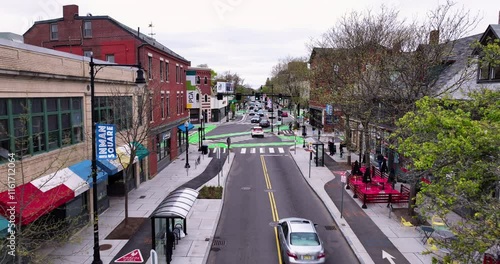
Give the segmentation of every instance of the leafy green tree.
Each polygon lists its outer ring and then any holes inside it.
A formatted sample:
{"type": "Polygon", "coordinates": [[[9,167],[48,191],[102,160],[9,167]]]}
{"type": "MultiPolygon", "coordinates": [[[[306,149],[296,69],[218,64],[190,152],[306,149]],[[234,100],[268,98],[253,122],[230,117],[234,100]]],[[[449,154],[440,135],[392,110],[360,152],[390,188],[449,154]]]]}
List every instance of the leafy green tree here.
{"type": "Polygon", "coordinates": [[[438,247],[451,249],[450,259],[457,260],[463,263],[471,263],[477,261],[477,252],[482,253],[494,245],[500,245],[500,201],[498,195],[500,179],[500,91],[484,89],[470,94],[470,100],[456,100],[448,98],[440,99],[425,97],[417,102],[415,111],[409,112],[397,122],[398,151],[404,154],[409,163],[410,175],[415,183],[423,177],[430,177],[431,184],[421,184],[420,191],[417,197],[417,207],[421,213],[427,216],[436,215],[442,218],[448,227],[456,236],[456,241],[437,240],[438,247]],[[460,213],[461,219],[455,220],[447,215],[453,210],[460,213]]]}

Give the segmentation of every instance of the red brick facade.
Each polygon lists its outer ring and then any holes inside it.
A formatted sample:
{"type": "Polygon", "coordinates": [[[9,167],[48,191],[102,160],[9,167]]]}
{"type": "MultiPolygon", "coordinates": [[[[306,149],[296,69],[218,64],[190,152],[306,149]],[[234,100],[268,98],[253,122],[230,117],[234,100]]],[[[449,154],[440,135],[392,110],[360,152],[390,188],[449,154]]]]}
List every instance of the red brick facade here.
{"type": "Polygon", "coordinates": [[[183,137],[177,127],[185,122],[189,116],[186,106],[185,72],[190,65],[190,62],[153,39],[130,28],[107,16],[79,16],[77,5],[68,5],[63,7],[63,17],[44,21],[37,21],[24,35],[25,43],[89,57],[91,51],[94,58],[122,64],[141,64],[148,82],[147,86],[152,95],[154,109],[151,123],[152,129],[152,135],[148,144],[149,154],[149,173],[154,175],[176,157],[185,149],[183,137]],[[163,101],[164,107],[160,107],[163,101]]]}

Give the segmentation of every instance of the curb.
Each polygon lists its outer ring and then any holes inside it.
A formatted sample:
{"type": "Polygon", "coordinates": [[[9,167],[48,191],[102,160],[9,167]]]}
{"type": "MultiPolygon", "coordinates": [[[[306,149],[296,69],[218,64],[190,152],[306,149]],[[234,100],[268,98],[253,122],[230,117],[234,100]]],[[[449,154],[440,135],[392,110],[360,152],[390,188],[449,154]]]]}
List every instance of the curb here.
{"type": "MultiPolygon", "coordinates": [[[[223,189],[223,192],[221,200],[221,207],[215,220],[217,224],[214,227],[212,231],[211,236],[209,239],[209,244],[205,252],[205,254],[203,258],[202,263],[206,264],[208,260],[208,258],[211,248],[211,242],[212,242],[219,224],[225,197],[226,193],[223,189]]],[[[228,176],[229,171],[231,171],[234,159],[235,154],[228,150],[228,154],[227,158],[230,158],[229,166],[224,167],[222,172],[224,176],[224,171],[226,171],[225,176],[226,174],[225,180],[224,180],[222,185],[225,190],[225,188],[226,184],[229,177],[228,176]]],[[[216,177],[218,176],[213,176],[216,177]]]]}

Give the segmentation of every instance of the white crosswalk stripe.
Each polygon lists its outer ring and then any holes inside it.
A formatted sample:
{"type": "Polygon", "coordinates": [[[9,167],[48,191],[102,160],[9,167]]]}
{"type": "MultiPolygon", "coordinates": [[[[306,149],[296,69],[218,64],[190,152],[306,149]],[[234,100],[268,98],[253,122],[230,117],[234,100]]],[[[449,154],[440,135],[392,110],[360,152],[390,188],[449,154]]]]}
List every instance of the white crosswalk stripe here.
{"type": "MultiPolygon", "coordinates": [[[[254,147],[250,148],[234,148],[237,153],[239,151],[236,149],[240,149],[239,152],[241,154],[286,154],[286,152],[285,148],[281,147],[261,147],[255,148],[257,147],[254,147]]],[[[216,153],[219,152],[222,154],[227,154],[228,150],[227,148],[214,148],[209,150],[214,154],[218,154],[216,153]]]]}

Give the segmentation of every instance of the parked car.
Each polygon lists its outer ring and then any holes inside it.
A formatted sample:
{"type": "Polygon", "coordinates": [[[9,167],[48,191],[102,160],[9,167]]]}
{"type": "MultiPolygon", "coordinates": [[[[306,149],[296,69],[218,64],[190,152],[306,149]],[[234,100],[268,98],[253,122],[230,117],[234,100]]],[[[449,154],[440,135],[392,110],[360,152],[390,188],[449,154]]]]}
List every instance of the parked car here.
{"type": "Polygon", "coordinates": [[[284,117],[288,117],[288,112],[284,111],[283,111],[281,116],[284,117]]]}
{"type": "Polygon", "coordinates": [[[310,220],[302,218],[292,217],[290,218],[285,218],[278,221],[278,236],[281,250],[281,254],[285,263],[325,263],[325,254],[322,242],[318,235],[314,224],[310,220]]]}
{"type": "Polygon", "coordinates": [[[259,123],[261,120],[262,119],[258,116],[255,116],[251,118],[251,123],[259,123]]]}
{"type": "Polygon", "coordinates": [[[263,127],[257,126],[252,128],[251,133],[252,138],[257,137],[262,137],[263,139],[264,135],[264,132],[262,128],[263,127]]]}
{"type": "Polygon", "coordinates": [[[259,123],[260,126],[263,127],[269,127],[270,125],[270,121],[266,119],[261,119],[261,121],[259,123]]]}

